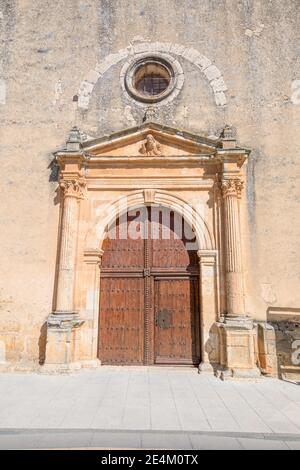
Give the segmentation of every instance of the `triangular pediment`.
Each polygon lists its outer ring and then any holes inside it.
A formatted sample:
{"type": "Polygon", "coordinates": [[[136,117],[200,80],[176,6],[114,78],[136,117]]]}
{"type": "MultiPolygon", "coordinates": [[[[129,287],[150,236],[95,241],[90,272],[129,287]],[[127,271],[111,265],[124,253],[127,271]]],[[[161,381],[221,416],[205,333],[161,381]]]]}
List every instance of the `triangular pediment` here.
{"type": "Polygon", "coordinates": [[[83,150],[93,156],[115,156],[120,157],[124,156],[141,157],[154,157],[196,155],[211,155],[215,154],[216,150],[221,147],[221,141],[217,139],[214,140],[188,132],[169,127],[156,123],[145,123],[140,126],[128,129],[97,139],[87,141],[82,144],[83,150]]]}

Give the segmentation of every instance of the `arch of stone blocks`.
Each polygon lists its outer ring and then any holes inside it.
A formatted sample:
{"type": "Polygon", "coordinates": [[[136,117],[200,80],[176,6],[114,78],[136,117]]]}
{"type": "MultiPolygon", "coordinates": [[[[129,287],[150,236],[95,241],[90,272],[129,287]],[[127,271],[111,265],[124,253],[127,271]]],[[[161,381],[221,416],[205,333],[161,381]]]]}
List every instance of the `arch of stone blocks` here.
{"type": "Polygon", "coordinates": [[[87,76],[81,83],[78,94],[78,108],[84,111],[88,109],[92,93],[96,84],[105,74],[110,69],[121,61],[147,54],[167,54],[184,58],[198,68],[204,76],[212,90],[216,106],[225,106],[227,102],[226,94],[227,88],[222,74],[216,65],[208,58],[195,49],[190,47],[186,47],[180,44],[172,43],[155,42],[153,43],[143,42],[131,45],[107,56],[101,62],[96,64],[95,68],[90,70],[87,76]]]}
{"type": "Polygon", "coordinates": [[[199,249],[204,250],[215,250],[215,241],[211,229],[203,218],[199,211],[195,210],[190,203],[175,195],[166,191],[158,190],[141,190],[135,191],[125,197],[123,196],[112,202],[105,210],[101,209],[101,216],[98,221],[96,218],[94,225],[89,231],[86,237],[85,250],[98,249],[102,247],[102,243],[105,237],[107,229],[111,223],[115,221],[117,217],[130,210],[144,206],[147,202],[148,193],[150,192],[154,203],[175,211],[183,217],[195,231],[196,236],[199,249]]]}

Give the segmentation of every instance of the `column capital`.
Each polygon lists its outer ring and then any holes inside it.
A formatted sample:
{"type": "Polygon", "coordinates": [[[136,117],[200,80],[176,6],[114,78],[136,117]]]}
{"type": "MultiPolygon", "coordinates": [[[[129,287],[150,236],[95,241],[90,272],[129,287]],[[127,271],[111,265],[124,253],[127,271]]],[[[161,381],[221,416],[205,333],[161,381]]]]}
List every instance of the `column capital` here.
{"type": "Polygon", "coordinates": [[[239,199],[241,198],[243,187],[244,189],[244,183],[240,178],[236,177],[237,178],[223,178],[220,185],[222,190],[222,194],[224,199],[230,196],[235,197],[239,199]]]}
{"type": "Polygon", "coordinates": [[[64,198],[69,197],[74,197],[78,199],[83,199],[85,195],[86,189],[86,180],[83,178],[75,178],[69,179],[65,178],[67,179],[61,179],[59,183],[60,188],[63,192],[64,198]]]}

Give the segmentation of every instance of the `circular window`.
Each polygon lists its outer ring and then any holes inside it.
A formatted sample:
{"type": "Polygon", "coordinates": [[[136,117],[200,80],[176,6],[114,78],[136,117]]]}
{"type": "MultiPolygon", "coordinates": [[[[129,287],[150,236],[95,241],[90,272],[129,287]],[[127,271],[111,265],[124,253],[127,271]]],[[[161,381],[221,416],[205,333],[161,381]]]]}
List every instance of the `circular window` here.
{"type": "Polygon", "coordinates": [[[160,101],[167,97],[173,90],[175,85],[175,75],[172,66],[166,61],[160,58],[143,58],[133,64],[127,72],[125,80],[126,88],[130,95],[141,102],[151,103],[160,101]]]}

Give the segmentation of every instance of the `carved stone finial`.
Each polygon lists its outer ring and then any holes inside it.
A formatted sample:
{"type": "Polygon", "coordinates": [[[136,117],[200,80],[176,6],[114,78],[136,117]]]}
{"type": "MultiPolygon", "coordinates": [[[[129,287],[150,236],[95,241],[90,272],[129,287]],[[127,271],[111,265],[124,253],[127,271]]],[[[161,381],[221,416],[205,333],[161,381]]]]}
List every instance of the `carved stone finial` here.
{"type": "Polygon", "coordinates": [[[228,125],[226,125],[222,132],[221,137],[224,150],[225,149],[231,149],[236,147],[236,138],[234,134],[234,131],[232,127],[228,125]]]}
{"type": "Polygon", "coordinates": [[[233,130],[231,126],[228,125],[227,124],[223,130],[222,137],[225,139],[233,139],[234,137],[233,130]]]}
{"type": "Polygon", "coordinates": [[[71,143],[80,142],[81,140],[81,135],[79,130],[76,125],[70,131],[68,141],[66,142],[71,143]]]}
{"type": "Polygon", "coordinates": [[[60,183],[60,187],[63,192],[65,198],[66,197],[74,197],[79,199],[83,199],[85,195],[86,183],[86,181],[82,178],[78,178],[80,179],[61,180],[60,183]]]}
{"type": "Polygon", "coordinates": [[[149,122],[157,119],[157,110],[154,106],[151,106],[147,107],[143,118],[143,122],[149,122]]]}
{"type": "Polygon", "coordinates": [[[231,196],[236,197],[240,199],[244,185],[244,182],[242,181],[238,178],[233,178],[231,179],[224,179],[221,183],[222,193],[224,198],[227,197],[231,196]]]}
{"type": "Polygon", "coordinates": [[[70,151],[78,150],[80,149],[81,143],[81,134],[79,130],[75,125],[70,131],[69,136],[67,142],[67,150],[72,150],[70,151]]]}
{"type": "Polygon", "coordinates": [[[142,155],[153,156],[160,156],[162,155],[161,148],[160,144],[157,142],[152,134],[148,134],[139,151],[142,155]]]}

